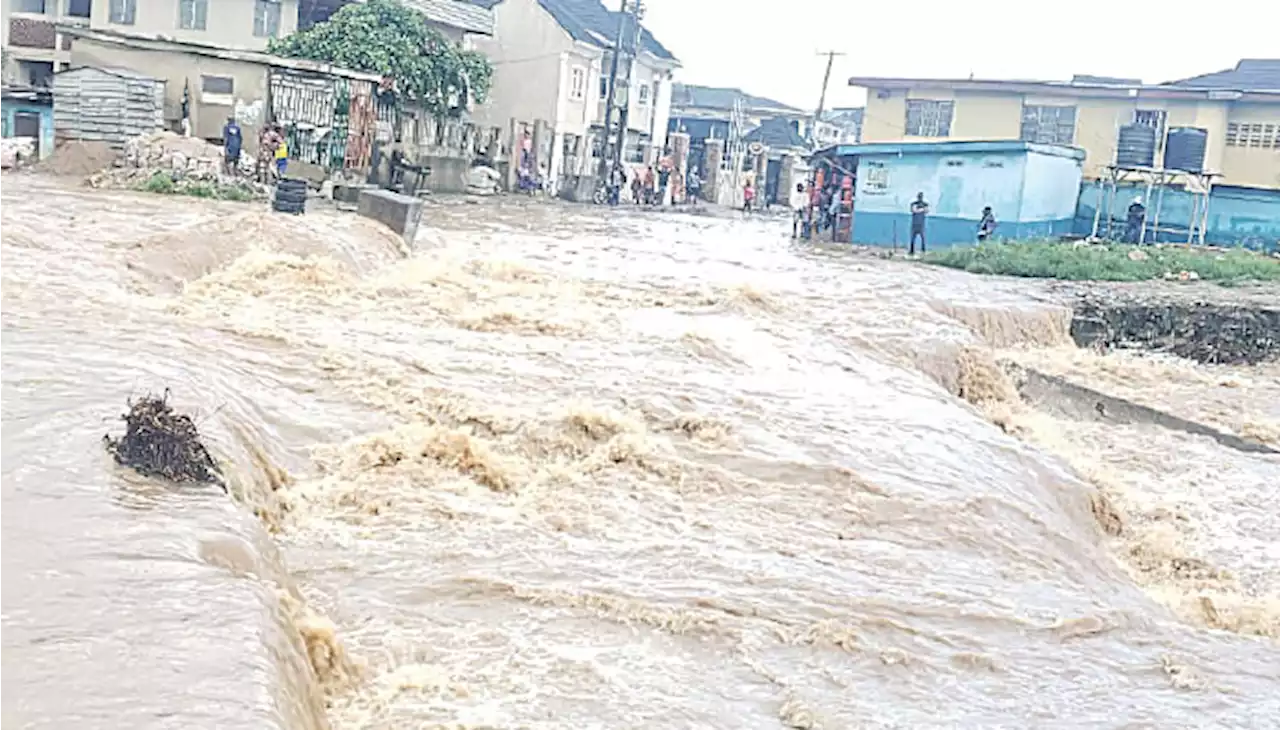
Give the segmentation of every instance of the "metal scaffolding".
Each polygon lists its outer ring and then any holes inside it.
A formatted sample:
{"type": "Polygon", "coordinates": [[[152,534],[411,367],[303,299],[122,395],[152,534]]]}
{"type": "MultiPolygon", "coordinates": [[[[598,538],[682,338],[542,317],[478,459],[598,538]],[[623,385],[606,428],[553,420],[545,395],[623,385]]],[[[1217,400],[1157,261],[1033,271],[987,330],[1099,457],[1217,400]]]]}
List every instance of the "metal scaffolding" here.
{"type": "MultiPolygon", "coordinates": [[[[1160,225],[1165,189],[1180,183],[1192,197],[1191,209],[1186,225],[1186,244],[1197,243],[1203,245],[1208,222],[1209,202],[1214,177],[1219,177],[1219,173],[1181,171],[1162,168],[1108,165],[1097,181],[1098,194],[1091,237],[1113,239],[1113,226],[1123,232],[1125,217],[1120,216],[1121,225],[1116,226],[1116,199],[1119,184],[1133,184],[1137,187],[1145,185],[1144,204],[1150,204],[1153,188],[1156,194],[1154,209],[1144,216],[1137,243],[1145,243],[1150,229],[1153,241],[1158,241],[1161,230],[1160,225]],[[1105,228],[1102,218],[1104,203],[1106,208],[1105,228]]],[[[1170,233],[1181,233],[1181,227],[1167,226],[1164,230],[1170,233]]]]}

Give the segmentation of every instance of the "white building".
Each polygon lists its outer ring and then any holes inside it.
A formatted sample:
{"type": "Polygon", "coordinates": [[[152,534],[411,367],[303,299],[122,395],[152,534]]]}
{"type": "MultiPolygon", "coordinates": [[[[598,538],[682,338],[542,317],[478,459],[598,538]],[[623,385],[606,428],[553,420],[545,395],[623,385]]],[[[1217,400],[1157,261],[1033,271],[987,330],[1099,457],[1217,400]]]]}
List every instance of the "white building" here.
{"type": "MultiPolygon", "coordinates": [[[[505,126],[512,117],[523,121],[546,120],[555,128],[549,175],[554,179],[566,170],[566,158],[582,172],[590,157],[574,158],[584,137],[587,151],[602,138],[612,48],[619,30],[619,13],[606,8],[599,0],[470,0],[494,12],[494,36],[474,39],[473,46],[488,56],[494,65],[493,83],[488,102],[473,113],[477,121],[494,126],[505,126]]],[[[680,66],[676,58],[646,30],[642,28],[637,59],[629,79],[618,79],[634,97],[627,123],[628,133],[624,158],[634,162],[660,154],[665,143],[671,102],[672,72],[680,66]]]]}

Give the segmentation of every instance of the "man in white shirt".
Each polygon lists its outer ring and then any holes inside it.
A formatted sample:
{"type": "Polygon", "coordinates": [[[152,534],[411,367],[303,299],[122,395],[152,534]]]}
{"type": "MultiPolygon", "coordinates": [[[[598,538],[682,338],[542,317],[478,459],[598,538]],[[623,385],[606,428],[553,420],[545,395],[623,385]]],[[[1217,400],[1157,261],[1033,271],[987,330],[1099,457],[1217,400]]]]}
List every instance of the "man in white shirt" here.
{"type": "Polygon", "coordinates": [[[794,190],[790,194],[789,205],[793,212],[793,229],[792,238],[798,238],[803,224],[807,235],[806,218],[809,206],[809,197],[806,193],[804,183],[797,183],[794,190]]]}

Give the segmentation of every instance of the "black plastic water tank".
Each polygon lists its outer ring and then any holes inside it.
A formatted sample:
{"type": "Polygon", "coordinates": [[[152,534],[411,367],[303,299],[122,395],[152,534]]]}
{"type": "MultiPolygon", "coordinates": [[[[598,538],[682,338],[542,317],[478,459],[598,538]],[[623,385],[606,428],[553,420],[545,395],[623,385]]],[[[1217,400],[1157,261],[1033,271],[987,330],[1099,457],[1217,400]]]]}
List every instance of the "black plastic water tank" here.
{"type": "Polygon", "coordinates": [[[1206,129],[1190,127],[1176,127],[1170,129],[1167,137],[1164,168],[1195,173],[1203,172],[1208,133],[1206,129]]]}
{"type": "Polygon", "coordinates": [[[1156,144],[1156,131],[1154,127],[1142,124],[1132,123],[1120,126],[1117,143],[1116,160],[1116,165],[1120,167],[1152,167],[1154,163],[1156,144]]]}

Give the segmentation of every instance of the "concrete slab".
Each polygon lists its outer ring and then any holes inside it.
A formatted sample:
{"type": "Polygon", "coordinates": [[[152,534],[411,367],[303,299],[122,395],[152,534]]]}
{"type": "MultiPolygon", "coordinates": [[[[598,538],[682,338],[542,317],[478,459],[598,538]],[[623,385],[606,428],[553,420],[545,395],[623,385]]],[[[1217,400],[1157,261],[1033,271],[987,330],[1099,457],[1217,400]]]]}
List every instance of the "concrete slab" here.
{"type": "Polygon", "coordinates": [[[372,189],[372,186],[363,183],[353,184],[347,184],[343,183],[333,185],[333,192],[332,196],[335,201],[354,205],[358,205],[360,192],[367,189],[372,189]]]}
{"type": "Polygon", "coordinates": [[[380,189],[361,189],[358,199],[358,214],[380,222],[402,236],[406,243],[412,244],[421,219],[423,202],[419,199],[380,189]]]}
{"type": "Polygon", "coordinates": [[[288,164],[287,175],[290,177],[306,180],[312,188],[318,188],[329,176],[328,171],[322,166],[294,159],[291,159],[288,164]]]}

